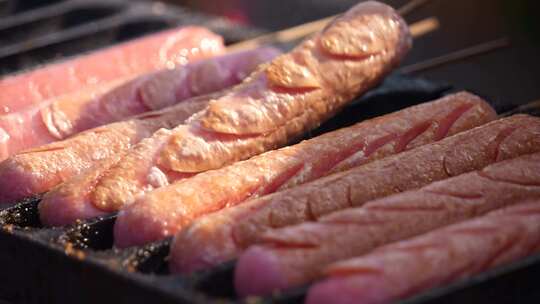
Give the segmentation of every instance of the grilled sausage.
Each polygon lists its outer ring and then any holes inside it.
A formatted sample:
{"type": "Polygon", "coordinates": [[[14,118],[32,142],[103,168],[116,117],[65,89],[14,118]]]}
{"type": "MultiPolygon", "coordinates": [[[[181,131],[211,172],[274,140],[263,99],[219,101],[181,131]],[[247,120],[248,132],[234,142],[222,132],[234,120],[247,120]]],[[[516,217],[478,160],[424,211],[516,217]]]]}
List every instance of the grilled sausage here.
{"type": "Polygon", "coordinates": [[[191,97],[212,93],[231,86],[238,83],[258,65],[270,60],[280,52],[273,48],[262,48],[204,60],[170,70],[165,70],[141,76],[131,81],[124,79],[116,80],[94,88],[81,90],[44,102],[19,112],[0,117],[0,161],[21,150],[64,139],[82,131],[102,125],[122,120],[147,111],[158,110],[178,103],[191,97]]]}
{"type": "MultiPolygon", "coordinates": [[[[153,152],[137,153],[129,155],[98,182],[94,192],[94,205],[103,210],[113,210],[132,200],[135,196],[201,172],[221,167],[282,146],[312,129],[336,113],[355,96],[365,92],[381,80],[400,60],[409,48],[410,36],[405,23],[391,7],[374,2],[363,2],[335,20],[321,32],[306,40],[289,53],[279,57],[253,75],[246,81],[221,97],[211,102],[207,108],[192,118],[189,124],[175,128],[168,138],[156,138],[153,152]],[[147,179],[150,173],[154,176],[159,175],[165,183],[151,184],[154,179],[147,179]]],[[[169,201],[166,209],[162,204],[154,206],[154,202],[160,202],[169,196],[167,186],[129,206],[120,214],[115,227],[116,244],[122,246],[149,241],[141,236],[163,237],[169,228],[153,224],[160,221],[164,210],[174,210],[179,202],[169,201]],[[133,234],[134,225],[143,228],[133,234]]],[[[172,221],[169,226],[177,225],[172,221]]]]}
{"type": "Polygon", "coordinates": [[[493,210],[513,204],[521,203],[532,198],[540,199],[540,152],[490,165],[483,169],[437,182],[413,191],[406,192],[369,202],[361,207],[342,210],[321,218],[315,223],[308,223],[270,231],[262,236],[262,244],[251,248],[239,259],[237,282],[241,294],[266,293],[276,289],[304,284],[319,277],[326,266],[333,262],[362,255],[379,246],[418,235],[440,227],[481,215],[493,210]],[[265,282],[254,280],[252,276],[254,272],[270,274],[260,278],[265,282]]]}
{"type": "MultiPolygon", "coordinates": [[[[177,208],[185,207],[192,209],[194,204],[187,195],[187,188],[200,189],[197,193],[200,205],[199,210],[212,210],[234,205],[265,194],[290,188],[326,175],[360,165],[419,146],[430,143],[483,124],[495,119],[496,115],[493,109],[479,98],[471,94],[462,92],[367,121],[305,141],[297,145],[266,153],[248,160],[216,171],[205,173],[188,181],[175,185],[177,196],[167,199],[184,203],[177,208]],[[218,195],[205,199],[201,198],[209,193],[206,189],[208,184],[212,184],[213,189],[222,188],[218,195]]],[[[214,216],[210,215],[195,222],[176,237],[171,250],[171,269],[176,272],[187,272],[216,265],[231,258],[229,250],[223,249],[235,245],[226,234],[227,229],[219,215],[214,216]]],[[[184,225],[178,225],[174,230],[180,231],[184,225]]],[[[208,212],[198,212],[203,215],[208,212]]]]}
{"type": "Polygon", "coordinates": [[[492,122],[465,132],[460,133],[437,142],[423,146],[378,160],[343,172],[334,174],[296,187],[248,201],[242,204],[207,216],[186,230],[185,236],[179,236],[172,249],[173,270],[189,269],[190,264],[200,265],[217,263],[237,257],[245,249],[258,241],[261,234],[269,229],[283,227],[307,221],[313,221],[333,211],[362,205],[368,201],[396,193],[421,187],[438,180],[480,169],[490,164],[522,155],[540,151],[540,118],[518,115],[492,122]],[[176,246],[185,250],[181,257],[175,258],[178,251],[176,246]],[[191,250],[202,259],[192,258],[191,250]]]}
{"type": "Polygon", "coordinates": [[[353,303],[363,304],[388,303],[419,293],[428,289],[471,277],[486,270],[510,263],[540,251],[540,201],[537,200],[527,204],[522,204],[495,211],[483,217],[463,222],[410,239],[385,246],[365,256],[334,264],[326,270],[329,278],[313,286],[309,291],[306,303],[310,304],[325,303],[353,303]]]}
{"type": "Polygon", "coordinates": [[[51,98],[79,90],[88,86],[105,84],[116,79],[132,78],[138,75],[165,68],[172,68],[178,65],[183,65],[190,61],[224,53],[224,47],[222,38],[204,28],[196,27],[183,27],[155,34],[61,62],[52,64],[30,71],[0,79],[0,113],[6,114],[16,112],[29,106],[38,104],[51,98]]]}

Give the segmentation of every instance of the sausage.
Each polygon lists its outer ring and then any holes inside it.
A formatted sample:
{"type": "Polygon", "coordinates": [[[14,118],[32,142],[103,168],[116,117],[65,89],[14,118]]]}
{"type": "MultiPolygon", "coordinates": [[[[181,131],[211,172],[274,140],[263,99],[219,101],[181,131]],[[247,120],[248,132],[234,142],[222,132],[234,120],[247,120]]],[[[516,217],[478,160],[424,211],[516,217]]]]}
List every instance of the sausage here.
{"type": "Polygon", "coordinates": [[[16,112],[29,106],[38,104],[51,98],[79,90],[87,86],[102,85],[114,80],[124,78],[132,78],[138,75],[165,68],[173,68],[178,65],[184,65],[190,61],[221,54],[225,51],[222,38],[204,28],[196,27],[184,27],[165,31],[104,49],[57,63],[53,63],[37,69],[0,79],[0,91],[2,95],[0,102],[0,113],[6,114],[16,112]]]}
{"type": "Polygon", "coordinates": [[[112,81],[100,86],[81,90],[64,95],[10,115],[0,116],[0,132],[4,140],[0,140],[0,161],[19,151],[66,138],[85,130],[122,120],[147,111],[159,110],[195,96],[212,93],[239,83],[245,76],[253,71],[257,65],[269,61],[280,52],[273,48],[263,48],[195,62],[172,70],[164,70],[140,76],[130,81],[123,79],[112,81]]]}
{"type": "Polygon", "coordinates": [[[320,218],[316,223],[307,223],[266,232],[261,238],[261,243],[249,249],[239,258],[236,282],[242,294],[266,293],[278,288],[285,288],[306,283],[320,277],[324,268],[333,262],[346,259],[364,254],[379,246],[418,235],[434,229],[478,216],[499,208],[520,203],[535,198],[540,199],[540,153],[535,153],[493,164],[483,169],[430,184],[417,190],[410,191],[369,202],[361,207],[341,210],[320,218]],[[251,277],[254,272],[272,274],[264,277],[265,282],[257,282],[251,277]]]}
{"type": "Polygon", "coordinates": [[[334,264],[327,268],[328,278],[314,285],[308,292],[306,303],[310,304],[323,303],[354,303],[363,304],[388,303],[414,295],[428,289],[465,279],[490,269],[513,262],[540,251],[540,200],[534,200],[529,203],[510,207],[492,212],[485,216],[457,224],[409,239],[382,247],[367,255],[334,264]]]}
{"type": "MultiPolygon", "coordinates": [[[[427,144],[486,123],[496,118],[496,113],[488,104],[473,94],[460,92],[439,99],[435,101],[415,106],[390,114],[360,123],[353,126],[329,133],[280,150],[268,152],[252,159],[218,170],[201,174],[189,181],[177,184],[175,188],[180,195],[167,200],[183,201],[191,209],[196,203],[181,195],[187,193],[187,187],[200,190],[195,192],[201,197],[208,194],[207,185],[212,183],[212,189],[224,188],[216,197],[198,200],[201,205],[199,214],[206,214],[208,209],[221,209],[272,192],[284,190],[329,174],[355,167],[384,157],[427,144]],[[265,189],[261,191],[253,189],[265,189]]],[[[219,217],[211,215],[196,221],[176,237],[171,250],[171,266],[173,272],[187,272],[213,266],[231,258],[228,254],[231,250],[215,249],[221,246],[226,247],[235,245],[227,236],[227,227],[219,217]]],[[[175,227],[180,232],[181,227],[175,227]]]]}
{"type": "MultiPolygon", "coordinates": [[[[285,145],[317,126],[340,110],[355,96],[365,92],[379,82],[400,60],[410,47],[410,35],[405,23],[395,11],[388,6],[374,2],[360,3],[335,20],[321,32],[306,40],[290,52],[277,58],[254,74],[246,81],[210,103],[207,108],[192,117],[187,124],[173,129],[168,139],[163,139],[164,145],[155,144],[153,153],[129,154],[114,168],[96,184],[93,204],[101,210],[114,210],[149,190],[154,190],[151,194],[126,207],[116,220],[115,231],[116,245],[123,246],[150,241],[170,233],[167,227],[155,223],[159,222],[164,210],[174,210],[179,203],[175,201],[167,201],[167,206],[154,207],[154,202],[160,202],[168,197],[168,187],[152,184],[148,176],[161,175],[165,185],[185,179],[202,172],[217,169],[230,164],[285,145]],[[351,37],[362,40],[362,45],[358,45],[351,37]],[[347,45],[344,49],[339,44],[347,45]]],[[[172,229],[176,221],[167,221],[172,229]]]]}
{"type": "Polygon", "coordinates": [[[308,221],[314,221],[328,213],[346,208],[360,206],[369,201],[400,192],[418,188],[439,180],[480,169],[490,164],[522,155],[540,151],[540,118],[523,115],[517,115],[495,121],[468,131],[462,132],[437,142],[418,147],[414,149],[389,156],[343,172],[330,175],[296,187],[245,202],[240,205],[218,212],[201,219],[195,224],[177,237],[180,241],[175,241],[171,251],[174,271],[190,268],[189,264],[202,265],[217,263],[235,258],[245,249],[258,241],[261,234],[270,229],[288,226],[308,221]],[[185,250],[186,254],[179,254],[176,245],[185,250]],[[200,259],[190,257],[192,250],[200,259]],[[182,256],[175,258],[176,253],[182,256]]]}
{"type": "Polygon", "coordinates": [[[95,164],[112,156],[122,154],[143,139],[152,136],[159,128],[171,127],[178,123],[182,123],[194,113],[203,109],[206,105],[207,97],[197,98],[183,102],[164,110],[146,113],[136,118],[99,127],[78,134],[70,138],[20,152],[0,163],[0,206],[7,206],[15,203],[19,200],[36,194],[43,193],[83,172],[95,164]]]}

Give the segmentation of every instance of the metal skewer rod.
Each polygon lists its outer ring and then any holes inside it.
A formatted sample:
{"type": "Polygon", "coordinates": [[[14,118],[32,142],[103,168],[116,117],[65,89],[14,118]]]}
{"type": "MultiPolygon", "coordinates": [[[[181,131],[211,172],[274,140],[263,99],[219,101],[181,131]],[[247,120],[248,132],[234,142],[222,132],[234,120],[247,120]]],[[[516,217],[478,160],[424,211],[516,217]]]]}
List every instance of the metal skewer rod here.
{"type": "Polygon", "coordinates": [[[400,8],[398,9],[398,13],[403,16],[405,16],[412,12],[423,5],[430,1],[431,0],[412,0],[408,2],[400,8]]]}
{"type": "Polygon", "coordinates": [[[503,113],[498,116],[500,117],[505,117],[513,115],[522,113],[540,115],[540,99],[527,103],[519,106],[509,111],[503,113]]]}
{"type": "Polygon", "coordinates": [[[412,64],[404,67],[400,69],[400,72],[405,73],[413,73],[423,71],[443,65],[470,58],[476,56],[485,54],[505,47],[509,46],[509,39],[506,37],[495,40],[476,45],[431,59],[417,63],[412,64]]]}

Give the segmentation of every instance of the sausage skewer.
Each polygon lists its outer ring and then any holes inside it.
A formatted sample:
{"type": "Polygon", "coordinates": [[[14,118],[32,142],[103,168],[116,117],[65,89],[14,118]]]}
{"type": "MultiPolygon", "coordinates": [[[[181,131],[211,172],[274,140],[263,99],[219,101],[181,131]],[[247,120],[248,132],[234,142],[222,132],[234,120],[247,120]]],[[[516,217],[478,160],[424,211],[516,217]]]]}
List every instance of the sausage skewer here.
{"type": "Polygon", "coordinates": [[[29,106],[36,105],[51,98],[79,90],[85,87],[97,85],[104,85],[114,80],[132,78],[139,75],[166,68],[173,68],[178,65],[184,65],[190,61],[221,54],[225,51],[222,38],[204,28],[196,27],[184,27],[165,31],[70,59],[57,63],[53,63],[37,69],[10,76],[0,79],[0,113],[4,114],[16,112],[29,106]]]}
{"type": "MultiPolygon", "coordinates": [[[[209,104],[208,108],[193,117],[188,124],[173,129],[169,135],[161,133],[145,144],[135,148],[120,163],[97,182],[93,195],[93,205],[104,211],[113,211],[132,201],[137,196],[153,190],[149,196],[138,199],[120,213],[115,226],[117,245],[123,246],[153,240],[142,236],[162,237],[173,232],[173,227],[184,220],[183,211],[172,212],[184,204],[174,199],[176,185],[186,182],[194,175],[221,167],[285,145],[323,122],[345,106],[353,97],[363,93],[377,83],[398,63],[409,47],[410,37],[405,23],[393,9],[380,3],[370,1],[359,4],[335,20],[321,32],[303,42],[290,52],[278,58],[251,76],[249,80],[209,104]],[[171,221],[164,221],[162,217],[165,210],[171,211],[171,221]],[[131,238],[133,225],[145,228],[131,238]],[[165,226],[149,224],[160,222],[165,226]],[[164,201],[166,205],[153,203],[164,201]]],[[[200,209],[193,208],[193,214],[198,214],[200,209]]],[[[212,211],[214,205],[203,212],[212,211]]]]}
{"type": "Polygon", "coordinates": [[[263,48],[256,50],[246,51],[200,61],[170,70],[165,70],[141,76],[129,81],[125,79],[116,80],[94,88],[81,90],[55,98],[19,112],[0,117],[0,146],[0,161],[21,150],[64,139],[85,130],[122,120],[144,112],[163,109],[193,97],[215,92],[238,83],[259,64],[268,61],[279,54],[276,48],[263,48]]]}
{"type": "MultiPolygon", "coordinates": [[[[83,172],[100,161],[123,153],[143,139],[149,137],[160,128],[171,128],[182,123],[193,114],[205,108],[212,96],[204,96],[181,101],[175,105],[159,110],[142,114],[137,117],[88,130],[66,139],[20,152],[12,156],[0,164],[0,205],[6,205],[28,196],[48,191],[57,185],[83,172]]],[[[188,94],[197,94],[207,91],[223,89],[232,84],[240,82],[241,78],[252,72],[259,63],[263,63],[276,55],[275,49],[264,48],[230,55],[206,63],[202,62],[194,72],[177,78],[175,71],[167,71],[159,75],[172,80],[181,80],[187,76],[187,81],[162,82],[163,77],[150,78],[149,82],[144,82],[140,86],[136,83],[129,84],[118,92],[110,93],[119,95],[131,107],[116,109],[120,104],[111,105],[116,96],[111,100],[95,101],[97,115],[109,119],[116,116],[117,112],[134,112],[143,100],[149,101],[150,106],[158,108],[174,102],[188,94]],[[207,73],[214,74],[205,86],[200,78],[207,73]],[[153,98],[137,98],[148,95],[153,98]]],[[[1,153],[5,155],[11,152],[5,147],[1,153]]],[[[93,116],[91,111],[81,114],[93,116]]],[[[7,116],[18,116],[18,112],[7,116]]],[[[69,128],[58,128],[70,132],[69,128]]],[[[69,108],[70,103],[62,103],[69,108]]],[[[55,130],[56,123],[50,127],[55,130]]],[[[37,121],[41,122],[41,114],[37,121]]],[[[0,122],[6,117],[0,117],[0,122]]],[[[55,116],[62,115],[57,112],[55,116]]]]}

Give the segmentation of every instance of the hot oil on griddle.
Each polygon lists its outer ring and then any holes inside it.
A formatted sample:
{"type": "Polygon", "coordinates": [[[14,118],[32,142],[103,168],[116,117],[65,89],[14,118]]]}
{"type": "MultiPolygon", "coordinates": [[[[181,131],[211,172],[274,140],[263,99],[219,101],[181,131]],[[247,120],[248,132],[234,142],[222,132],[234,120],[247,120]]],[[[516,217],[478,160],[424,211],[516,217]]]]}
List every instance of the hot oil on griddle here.
{"type": "MultiPolygon", "coordinates": [[[[112,248],[115,215],[84,221],[67,228],[44,228],[39,221],[38,204],[41,196],[35,196],[0,212],[0,300],[29,303],[79,303],[116,302],[145,303],[151,301],[162,303],[192,303],[218,299],[224,302],[238,302],[233,285],[234,260],[209,270],[188,275],[171,275],[168,271],[168,256],[170,239],[140,247],[135,247],[122,250],[112,248]]],[[[142,2],[94,0],[55,0],[48,6],[40,6],[41,0],[29,0],[22,5],[22,0],[0,0],[0,65],[4,73],[27,68],[56,59],[58,55],[68,56],[127,40],[176,25],[195,24],[206,26],[220,34],[230,43],[253,37],[259,31],[232,25],[222,20],[194,14],[180,9],[142,2]]],[[[310,137],[415,104],[437,98],[448,92],[449,86],[428,81],[394,74],[379,87],[353,102],[346,110],[305,137],[310,137]]],[[[490,299],[502,299],[498,303],[514,294],[502,285],[514,286],[518,281],[521,288],[532,286],[525,270],[540,268],[539,259],[534,257],[516,266],[514,273],[492,277],[492,273],[478,277],[474,284],[466,282],[437,290],[407,301],[407,303],[447,303],[477,299],[487,291],[496,292],[490,299]]],[[[259,299],[262,303],[302,303],[306,287],[259,299]]]]}

